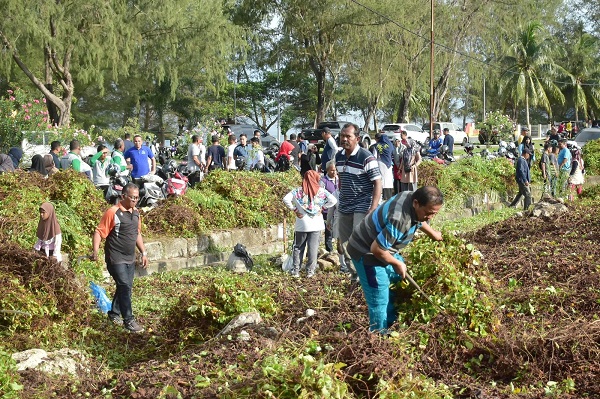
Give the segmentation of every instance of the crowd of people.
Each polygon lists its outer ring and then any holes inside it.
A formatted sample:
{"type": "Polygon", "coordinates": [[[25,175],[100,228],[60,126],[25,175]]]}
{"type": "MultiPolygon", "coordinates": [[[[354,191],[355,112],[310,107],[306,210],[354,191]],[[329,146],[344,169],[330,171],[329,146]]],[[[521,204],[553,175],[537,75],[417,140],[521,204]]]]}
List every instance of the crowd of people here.
{"type": "MultiPolygon", "coordinates": [[[[443,203],[443,196],[438,188],[431,186],[417,188],[418,167],[422,160],[419,145],[408,138],[405,131],[393,142],[384,134],[377,134],[375,144],[369,149],[362,147],[359,127],[354,124],[346,124],[339,134],[339,147],[328,129],[322,131],[324,146],[322,153],[302,136],[290,135],[289,139],[281,144],[276,160],[285,159],[302,175],[302,185],[294,188],[281,199],[295,216],[291,275],[297,279],[301,276],[303,260],[306,253],[305,277],[312,278],[317,272],[317,254],[323,232],[327,252],[338,252],[341,272],[348,273],[361,284],[369,310],[370,330],[385,332],[397,318],[393,305],[393,293],[389,285],[407,276],[406,263],[399,252],[411,242],[416,231],[420,230],[433,240],[442,240],[441,233],[431,228],[428,223],[439,211],[443,203]]],[[[136,246],[143,255],[143,268],[148,264],[140,231],[140,221],[136,206],[140,194],[135,180],[156,170],[156,161],[152,150],[143,144],[141,136],[135,136],[128,150],[126,140],[117,139],[112,154],[102,144],[88,165],[80,159],[78,142],[70,142],[68,153],[59,158],[61,147],[53,142],[51,153],[32,160],[31,170],[46,175],[69,168],[88,174],[98,188],[107,183],[103,172],[110,163],[117,164],[121,173],[131,174],[133,182],[125,187],[120,202],[107,210],[93,236],[92,258],[96,260],[101,240],[105,239],[105,261],[116,286],[112,307],[108,315],[109,320],[133,332],[143,332],[143,327],[134,320],[131,304],[131,294],[136,246]]],[[[260,169],[265,161],[259,137],[248,138],[243,134],[237,139],[234,134],[229,134],[227,148],[221,147],[219,135],[212,136],[210,148],[204,147],[201,136],[193,135],[188,149],[187,164],[192,184],[199,182],[204,174],[214,170],[260,169]]],[[[560,195],[569,185],[580,190],[583,183],[583,163],[579,147],[568,147],[567,141],[549,136],[540,161],[546,191],[552,195],[560,195]]],[[[60,261],[61,233],[52,204],[44,203],[40,208],[40,218],[35,249],[60,261]]],[[[515,207],[521,197],[525,197],[525,209],[531,204],[530,173],[535,153],[531,139],[525,127],[519,141],[519,156],[515,166],[519,194],[511,205],[515,207]]],[[[7,158],[13,167],[22,154],[10,150],[8,155],[0,156],[0,166],[7,158]]]]}
{"type": "MultiPolygon", "coordinates": [[[[572,200],[576,195],[580,195],[583,190],[585,168],[581,149],[576,142],[568,140],[558,132],[558,128],[553,126],[547,136],[544,144],[542,154],[537,164],[541,171],[544,183],[543,195],[572,200]]],[[[515,207],[523,197],[524,209],[527,210],[532,203],[531,186],[531,171],[532,165],[536,165],[536,153],[533,142],[527,127],[523,127],[518,140],[518,148],[519,156],[515,163],[515,177],[519,189],[518,193],[509,206],[515,207]]]]}

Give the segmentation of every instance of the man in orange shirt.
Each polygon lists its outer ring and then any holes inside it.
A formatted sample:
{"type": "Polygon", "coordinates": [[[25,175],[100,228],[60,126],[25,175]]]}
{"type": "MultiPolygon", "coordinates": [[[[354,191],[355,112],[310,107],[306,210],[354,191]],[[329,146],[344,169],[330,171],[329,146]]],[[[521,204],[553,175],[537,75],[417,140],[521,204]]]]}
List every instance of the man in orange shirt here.
{"type": "Polygon", "coordinates": [[[141,233],[141,221],[139,213],[135,206],[139,198],[139,188],[133,183],[129,183],[124,187],[121,201],[107,210],[104,214],[93,236],[93,252],[91,258],[97,260],[101,240],[106,238],[105,247],[105,260],[108,271],[116,283],[116,289],[111,309],[108,313],[109,320],[118,325],[122,325],[131,332],[140,333],[145,329],[134,319],[131,302],[132,289],[135,269],[135,250],[136,246],[142,254],[142,267],[146,269],[148,261],[141,233]]]}

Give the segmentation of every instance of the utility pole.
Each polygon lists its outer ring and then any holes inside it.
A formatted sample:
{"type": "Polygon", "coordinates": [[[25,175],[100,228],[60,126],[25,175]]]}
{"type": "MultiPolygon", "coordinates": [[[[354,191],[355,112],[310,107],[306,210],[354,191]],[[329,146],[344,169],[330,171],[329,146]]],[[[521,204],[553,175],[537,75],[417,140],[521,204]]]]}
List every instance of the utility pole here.
{"type": "Polygon", "coordinates": [[[485,122],[486,116],[486,93],[485,78],[485,74],[483,77],[483,119],[482,117],[483,122],[485,122]]]}
{"type": "Polygon", "coordinates": [[[431,0],[431,17],[430,40],[430,139],[434,138],[433,137],[433,130],[434,122],[433,118],[434,108],[434,0],[431,0]]]}

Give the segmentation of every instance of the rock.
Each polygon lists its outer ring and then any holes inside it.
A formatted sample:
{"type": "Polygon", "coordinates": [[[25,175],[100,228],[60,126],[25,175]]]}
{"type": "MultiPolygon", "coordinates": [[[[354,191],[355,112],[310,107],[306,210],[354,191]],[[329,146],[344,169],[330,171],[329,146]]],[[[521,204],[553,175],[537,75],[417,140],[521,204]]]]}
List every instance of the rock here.
{"type": "Polygon", "coordinates": [[[315,315],[316,314],[315,310],[311,309],[307,309],[305,313],[307,317],[311,317],[315,315]]]}
{"type": "Polygon", "coordinates": [[[239,315],[233,318],[217,335],[217,337],[228,334],[235,329],[241,327],[251,324],[259,324],[262,322],[262,318],[258,312],[247,312],[239,315]]]}
{"type": "Polygon", "coordinates": [[[324,271],[333,269],[333,263],[327,261],[323,259],[318,259],[317,262],[319,268],[324,271]]]}
{"type": "Polygon", "coordinates": [[[57,351],[48,353],[42,349],[33,349],[13,354],[12,357],[17,363],[17,370],[22,371],[28,369],[34,369],[48,374],[61,375],[69,374],[75,376],[79,370],[83,369],[87,371],[86,364],[86,360],[84,355],[78,351],[67,348],[64,348],[57,351]]]}
{"type": "Polygon", "coordinates": [[[237,273],[245,273],[249,271],[243,258],[239,257],[233,253],[228,257],[227,266],[226,264],[227,269],[237,273]]]}
{"type": "Polygon", "coordinates": [[[333,264],[336,268],[340,266],[340,263],[339,254],[335,253],[336,254],[329,254],[324,258],[323,259],[333,264]]]}
{"type": "Polygon", "coordinates": [[[328,254],[328,252],[323,248],[319,248],[318,251],[318,257],[320,258],[328,254]]]}
{"type": "Polygon", "coordinates": [[[243,330],[238,334],[237,340],[240,341],[249,341],[251,337],[250,338],[250,334],[247,331],[243,330]]]}
{"type": "Polygon", "coordinates": [[[553,200],[554,201],[545,201],[536,203],[534,208],[531,212],[531,217],[538,217],[551,218],[568,211],[568,208],[563,204],[557,201],[553,200]]]}
{"type": "Polygon", "coordinates": [[[279,331],[274,327],[264,327],[262,328],[256,330],[256,331],[267,338],[275,340],[279,335],[279,331]]]}

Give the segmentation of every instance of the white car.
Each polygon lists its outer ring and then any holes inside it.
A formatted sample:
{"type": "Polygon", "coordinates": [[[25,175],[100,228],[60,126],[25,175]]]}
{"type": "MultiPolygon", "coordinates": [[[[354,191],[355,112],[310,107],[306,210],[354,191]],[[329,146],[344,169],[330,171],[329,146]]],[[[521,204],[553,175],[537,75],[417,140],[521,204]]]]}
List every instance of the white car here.
{"type": "Polygon", "coordinates": [[[600,128],[586,128],[581,130],[579,134],[573,139],[580,148],[584,148],[582,147],[589,141],[600,139],[600,128]]]}
{"type": "Polygon", "coordinates": [[[425,145],[429,140],[429,135],[422,130],[418,125],[407,123],[393,123],[389,124],[385,124],[379,132],[384,133],[393,141],[395,138],[400,139],[400,135],[402,130],[407,131],[407,137],[417,141],[425,145]]]}
{"type": "MultiPolygon", "coordinates": [[[[463,130],[455,124],[450,122],[434,122],[434,131],[436,130],[440,131],[441,137],[443,137],[443,130],[448,127],[449,133],[454,139],[455,145],[463,145],[463,146],[469,142],[469,138],[463,130]]],[[[431,124],[427,123],[423,125],[423,131],[429,134],[430,126],[431,124]]]]}

